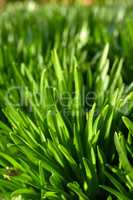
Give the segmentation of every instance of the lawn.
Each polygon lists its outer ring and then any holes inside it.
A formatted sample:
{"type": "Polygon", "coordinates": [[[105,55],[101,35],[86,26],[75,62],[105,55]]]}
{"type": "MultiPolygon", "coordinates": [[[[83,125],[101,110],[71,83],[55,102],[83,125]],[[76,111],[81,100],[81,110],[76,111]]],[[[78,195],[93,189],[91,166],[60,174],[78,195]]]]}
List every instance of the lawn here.
{"type": "Polygon", "coordinates": [[[102,5],[96,4],[86,7],[76,4],[68,6],[63,5],[51,4],[43,6],[33,3],[17,3],[7,5],[5,9],[0,12],[0,200],[96,200],[100,199],[111,200],[133,200],[133,55],[133,7],[126,5],[102,5]]]}

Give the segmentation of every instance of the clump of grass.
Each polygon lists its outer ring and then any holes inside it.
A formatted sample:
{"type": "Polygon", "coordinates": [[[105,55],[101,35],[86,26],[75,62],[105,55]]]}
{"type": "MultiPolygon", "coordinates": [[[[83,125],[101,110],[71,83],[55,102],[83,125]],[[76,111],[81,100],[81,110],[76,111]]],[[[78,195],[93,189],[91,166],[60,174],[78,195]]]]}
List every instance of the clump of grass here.
{"type": "Polygon", "coordinates": [[[18,198],[25,199],[74,200],[78,199],[82,200],[97,199],[101,198],[111,200],[109,199],[132,200],[133,176],[132,158],[133,154],[132,145],[133,124],[132,121],[133,99],[132,70],[132,62],[130,52],[127,53],[128,49],[132,49],[132,44],[125,35],[127,31],[132,38],[131,22],[129,21],[132,11],[125,15],[128,8],[124,8],[117,13],[117,9],[113,10],[96,7],[89,8],[69,7],[57,7],[47,6],[43,8],[36,8],[34,12],[30,10],[25,10],[25,6],[19,6],[14,14],[11,7],[1,14],[0,23],[1,30],[0,35],[0,71],[2,75],[0,78],[0,84],[1,88],[0,95],[1,116],[0,129],[1,138],[0,145],[0,182],[1,198],[7,199],[18,198]],[[126,26],[125,31],[121,28],[126,26]],[[124,15],[127,16],[125,20],[124,15]]]}

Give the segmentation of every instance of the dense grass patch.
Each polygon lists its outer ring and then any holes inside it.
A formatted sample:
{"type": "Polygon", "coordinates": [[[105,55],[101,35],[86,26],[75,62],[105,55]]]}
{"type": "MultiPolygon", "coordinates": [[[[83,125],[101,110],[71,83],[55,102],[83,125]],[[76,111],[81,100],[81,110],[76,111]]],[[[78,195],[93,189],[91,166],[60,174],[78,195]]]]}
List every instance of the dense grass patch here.
{"type": "Polygon", "coordinates": [[[89,8],[74,6],[69,7],[47,6],[40,8],[36,6],[16,4],[18,6],[8,6],[5,11],[1,13],[0,18],[0,131],[0,199],[7,199],[17,198],[29,200],[32,199],[37,200],[41,199],[56,200],[88,200],[107,199],[132,200],[133,196],[133,90],[133,61],[132,57],[133,43],[133,9],[126,7],[102,7],[94,6],[89,8]]]}

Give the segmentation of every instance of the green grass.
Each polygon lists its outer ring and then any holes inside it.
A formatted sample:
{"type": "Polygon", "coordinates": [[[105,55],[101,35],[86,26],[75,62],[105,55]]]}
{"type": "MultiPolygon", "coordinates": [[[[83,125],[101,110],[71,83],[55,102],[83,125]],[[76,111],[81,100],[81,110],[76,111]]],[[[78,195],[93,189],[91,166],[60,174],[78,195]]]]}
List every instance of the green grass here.
{"type": "Polygon", "coordinates": [[[127,6],[122,8],[103,6],[95,6],[88,8],[76,6],[66,7],[61,7],[49,5],[41,8],[37,7],[33,10],[27,5],[17,5],[16,9],[10,5],[1,13],[0,20],[0,139],[0,199],[8,200],[12,199],[37,200],[41,199],[56,200],[95,200],[100,199],[112,200],[116,199],[123,200],[132,200],[133,196],[133,95],[133,62],[132,58],[133,42],[133,32],[132,23],[133,9],[127,6]]]}

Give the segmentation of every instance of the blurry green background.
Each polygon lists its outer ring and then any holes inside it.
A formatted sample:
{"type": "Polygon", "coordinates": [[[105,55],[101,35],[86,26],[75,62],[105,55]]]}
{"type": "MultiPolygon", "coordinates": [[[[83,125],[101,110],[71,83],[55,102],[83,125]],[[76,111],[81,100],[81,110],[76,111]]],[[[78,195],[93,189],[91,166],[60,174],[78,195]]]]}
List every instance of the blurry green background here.
{"type": "MultiPolygon", "coordinates": [[[[133,4],[133,0],[31,0],[33,1],[41,3],[53,2],[56,3],[54,2],[61,3],[65,3],[69,4],[67,3],[71,4],[77,2],[85,4],[99,3],[104,4],[102,3],[110,4],[119,3],[119,4],[123,3],[128,4],[133,4]]],[[[27,1],[27,2],[30,0],[0,0],[0,1],[1,4],[5,4],[5,2],[15,2],[17,1],[22,2],[27,1]]]]}
{"type": "Polygon", "coordinates": [[[4,8],[4,7],[7,3],[22,2],[26,2],[33,1],[41,4],[50,3],[48,2],[53,3],[55,3],[69,5],[73,4],[78,3],[86,5],[90,5],[95,3],[102,4],[100,5],[105,4],[112,5],[117,4],[122,5],[120,4],[133,5],[133,0],[0,0],[0,8],[4,8]]]}

